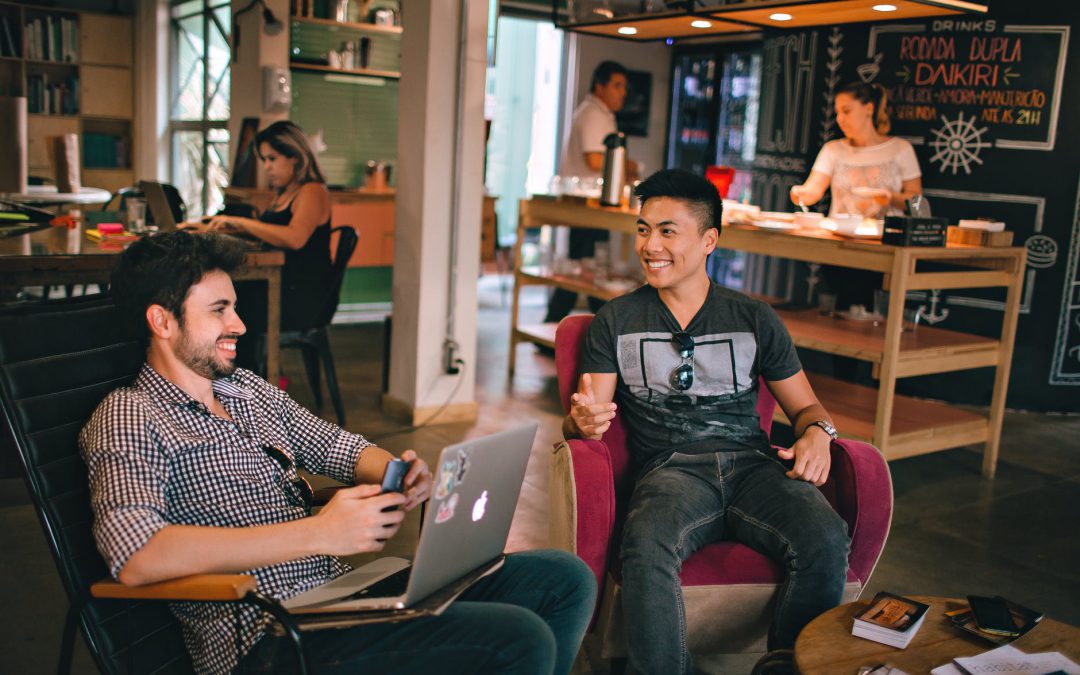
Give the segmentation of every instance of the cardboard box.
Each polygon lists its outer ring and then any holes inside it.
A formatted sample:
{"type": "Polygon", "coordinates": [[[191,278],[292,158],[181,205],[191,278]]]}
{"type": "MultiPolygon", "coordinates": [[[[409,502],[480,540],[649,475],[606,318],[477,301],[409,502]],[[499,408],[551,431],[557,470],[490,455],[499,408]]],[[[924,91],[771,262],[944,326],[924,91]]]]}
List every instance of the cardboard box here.
{"type": "Polygon", "coordinates": [[[959,244],[975,246],[998,247],[1007,247],[1012,245],[1014,233],[1008,230],[997,232],[967,228],[963,228],[956,226],[949,226],[947,232],[947,243],[952,244],[959,244]]]}

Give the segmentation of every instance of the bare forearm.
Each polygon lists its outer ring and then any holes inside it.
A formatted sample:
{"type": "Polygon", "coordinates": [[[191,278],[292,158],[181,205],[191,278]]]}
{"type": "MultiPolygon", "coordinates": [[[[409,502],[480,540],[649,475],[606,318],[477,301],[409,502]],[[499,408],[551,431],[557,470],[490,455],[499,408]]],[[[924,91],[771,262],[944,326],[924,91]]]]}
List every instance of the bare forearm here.
{"type": "Polygon", "coordinates": [[[320,553],[315,522],[311,517],[282,523],[262,526],[237,528],[170,525],[157,532],[143,547],[130,557],[119,573],[119,582],[130,585],[141,585],[194,574],[211,573],[236,573],[320,553]]]}
{"type": "Polygon", "coordinates": [[[392,454],[377,446],[369,446],[362,451],[354,469],[354,481],[357,485],[362,484],[381,484],[387,463],[394,458],[392,454]]]}
{"type": "Polygon", "coordinates": [[[270,225],[257,220],[243,218],[245,219],[237,219],[238,228],[259,239],[275,247],[291,249],[295,250],[304,246],[310,234],[302,232],[297,228],[291,225],[283,227],[278,225],[270,225]]]}
{"type": "Polygon", "coordinates": [[[832,420],[822,405],[818,404],[813,404],[799,411],[791,421],[794,434],[796,438],[800,438],[806,430],[808,426],[814,422],[822,420],[827,421],[832,425],[832,420]]]}

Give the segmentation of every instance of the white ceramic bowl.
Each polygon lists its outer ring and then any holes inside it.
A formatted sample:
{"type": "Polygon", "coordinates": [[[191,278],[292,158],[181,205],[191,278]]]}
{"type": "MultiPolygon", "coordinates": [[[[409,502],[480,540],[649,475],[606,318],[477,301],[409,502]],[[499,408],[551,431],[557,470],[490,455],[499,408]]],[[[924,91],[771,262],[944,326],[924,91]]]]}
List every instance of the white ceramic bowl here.
{"type": "Polygon", "coordinates": [[[794,223],[797,227],[805,229],[814,229],[820,227],[824,219],[823,214],[816,212],[796,212],[794,215],[794,223]]]}

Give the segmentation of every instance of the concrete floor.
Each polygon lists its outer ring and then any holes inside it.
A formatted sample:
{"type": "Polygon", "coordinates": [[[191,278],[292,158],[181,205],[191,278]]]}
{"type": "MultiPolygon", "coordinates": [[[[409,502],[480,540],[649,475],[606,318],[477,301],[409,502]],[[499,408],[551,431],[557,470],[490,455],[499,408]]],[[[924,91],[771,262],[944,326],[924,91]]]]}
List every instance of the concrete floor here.
{"type": "MultiPolygon", "coordinates": [[[[997,479],[981,479],[979,448],[951,450],[891,463],[895,494],[895,516],[887,546],[866,593],[887,589],[896,593],[952,596],[1001,594],[1075,626],[1080,624],[1080,544],[1075,533],[1080,517],[1080,418],[1011,412],[1006,419],[997,479]]],[[[331,332],[350,430],[360,432],[396,453],[412,446],[430,462],[443,445],[533,420],[541,422],[508,545],[510,551],[546,546],[548,464],[552,443],[560,439],[560,413],[553,361],[528,345],[519,346],[518,373],[512,382],[506,376],[510,300],[503,295],[496,276],[480,280],[480,360],[477,377],[481,419],[475,424],[438,425],[403,434],[389,435],[402,426],[378,413],[383,328],[381,324],[335,326],[331,332]]],[[[54,670],[66,603],[49,551],[21,480],[0,480],[0,529],[5,539],[0,564],[0,591],[9,610],[0,613],[0,673],[38,673],[54,670]]],[[[312,402],[298,354],[286,352],[284,359],[290,394],[306,405],[312,402]]],[[[410,553],[417,523],[411,521],[387,548],[389,553],[410,553]]],[[[540,294],[526,294],[523,311],[528,319],[538,321],[545,301],[540,294]]],[[[80,640],[73,671],[92,674],[96,669],[80,640]]],[[[606,665],[591,658],[592,670],[603,672],[606,665]]]]}

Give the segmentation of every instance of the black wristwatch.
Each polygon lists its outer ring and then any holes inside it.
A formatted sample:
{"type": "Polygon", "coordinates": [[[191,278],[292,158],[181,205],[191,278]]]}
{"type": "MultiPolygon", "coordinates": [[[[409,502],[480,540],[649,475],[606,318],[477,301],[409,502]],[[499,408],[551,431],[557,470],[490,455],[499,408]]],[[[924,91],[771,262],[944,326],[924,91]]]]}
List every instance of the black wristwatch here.
{"type": "Polygon", "coordinates": [[[817,420],[807,425],[807,429],[811,426],[817,426],[828,434],[834,441],[838,439],[838,434],[836,429],[833,424],[826,420],[817,420]]]}

